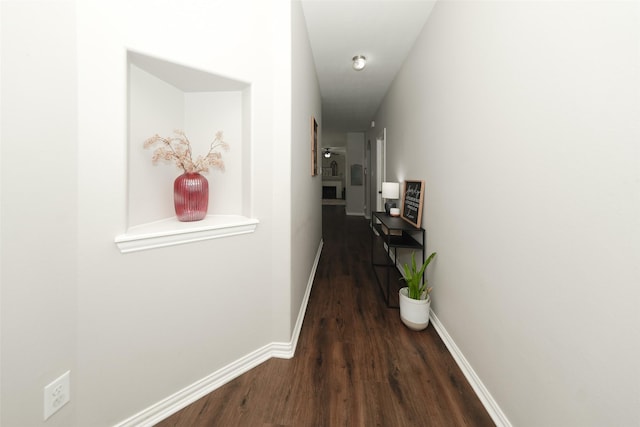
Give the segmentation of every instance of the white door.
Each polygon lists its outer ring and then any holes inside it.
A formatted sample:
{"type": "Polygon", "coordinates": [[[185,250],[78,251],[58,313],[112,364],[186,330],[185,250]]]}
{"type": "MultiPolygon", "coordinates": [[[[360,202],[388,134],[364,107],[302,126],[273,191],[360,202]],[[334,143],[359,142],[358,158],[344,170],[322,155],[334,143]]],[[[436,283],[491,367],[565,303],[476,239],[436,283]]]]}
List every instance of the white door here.
{"type": "Polygon", "coordinates": [[[382,188],[382,183],[386,178],[386,128],[383,128],[382,132],[376,140],[376,174],[375,172],[377,193],[376,202],[376,211],[383,211],[382,188]]]}

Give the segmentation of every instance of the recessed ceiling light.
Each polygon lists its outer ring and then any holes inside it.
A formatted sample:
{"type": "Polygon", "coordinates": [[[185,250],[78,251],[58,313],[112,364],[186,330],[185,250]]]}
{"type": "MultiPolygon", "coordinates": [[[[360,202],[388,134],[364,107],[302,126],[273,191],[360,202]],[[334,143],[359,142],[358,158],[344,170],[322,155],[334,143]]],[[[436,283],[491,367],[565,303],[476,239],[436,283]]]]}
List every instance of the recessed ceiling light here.
{"type": "Polygon", "coordinates": [[[353,57],[353,66],[354,70],[359,71],[360,71],[365,68],[366,64],[366,59],[363,55],[358,55],[353,57]]]}

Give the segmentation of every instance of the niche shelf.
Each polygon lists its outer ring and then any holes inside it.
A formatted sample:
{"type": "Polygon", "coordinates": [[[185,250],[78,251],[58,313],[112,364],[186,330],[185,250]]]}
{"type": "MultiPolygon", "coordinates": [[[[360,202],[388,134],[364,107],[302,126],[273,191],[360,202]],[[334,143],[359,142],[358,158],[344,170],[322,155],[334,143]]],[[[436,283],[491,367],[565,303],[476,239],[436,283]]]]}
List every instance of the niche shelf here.
{"type": "Polygon", "coordinates": [[[122,254],[127,253],[207,240],[217,238],[252,233],[258,224],[258,220],[236,215],[209,215],[205,219],[192,223],[179,222],[175,217],[131,228],[126,234],[116,237],[116,243],[122,254]]]}
{"type": "Polygon", "coordinates": [[[152,249],[253,232],[260,221],[250,217],[250,172],[251,86],[245,82],[129,50],[127,57],[128,146],[127,151],[127,218],[126,231],[114,239],[121,253],[152,249]],[[226,172],[212,170],[204,176],[208,179],[210,188],[208,216],[201,221],[181,222],[176,219],[173,204],[173,181],[183,172],[172,163],[153,165],[151,160],[153,149],[143,149],[143,142],[152,135],[171,136],[177,128],[184,131],[191,143],[194,158],[207,152],[216,132],[221,131],[231,150],[222,153],[226,172]]]}

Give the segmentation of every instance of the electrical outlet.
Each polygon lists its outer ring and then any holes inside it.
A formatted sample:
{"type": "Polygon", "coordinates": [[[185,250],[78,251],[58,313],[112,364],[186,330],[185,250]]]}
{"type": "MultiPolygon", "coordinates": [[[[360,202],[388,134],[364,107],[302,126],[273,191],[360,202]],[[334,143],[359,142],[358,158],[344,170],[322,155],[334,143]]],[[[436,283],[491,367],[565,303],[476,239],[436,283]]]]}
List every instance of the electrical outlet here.
{"type": "Polygon", "coordinates": [[[44,420],[46,420],[63,406],[70,401],[70,371],[68,371],[52,382],[44,388],[44,420]]]}

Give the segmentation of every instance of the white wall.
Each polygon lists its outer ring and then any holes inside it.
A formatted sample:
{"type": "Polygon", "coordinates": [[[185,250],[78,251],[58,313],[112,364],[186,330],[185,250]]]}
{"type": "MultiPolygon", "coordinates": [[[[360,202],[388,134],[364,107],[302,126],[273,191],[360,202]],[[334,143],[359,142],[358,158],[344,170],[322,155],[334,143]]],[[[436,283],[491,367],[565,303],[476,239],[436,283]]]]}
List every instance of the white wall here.
{"type": "Polygon", "coordinates": [[[309,279],[309,273],[320,244],[322,234],[321,175],[311,177],[310,145],[311,125],[311,116],[314,116],[318,124],[318,146],[322,147],[322,122],[320,93],[301,3],[295,0],[292,4],[292,36],[291,40],[292,56],[295,60],[291,62],[292,77],[291,142],[291,160],[289,169],[291,174],[291,282],[291,325],[295,324],[309,279]]]}
{"type": "Polygon", "coordinates": [[[388,178],[426,179],[424,222],[430,249],[439,252],[429,274],[437,316],[510,421],[514,426],[630,426],[640,424],[639,323],[640,195],[640,105],[639,6],[637,2],[438,2],[411,54],[386,97],[374,121],[388,128],[388,178]]]}
{"type": "MultiPolygon", "coordinates": [[[[1,90],[2,118],[0,138],[1,180],[0,197],[1,225],[0,254],[2,266],[0,279],[1,347],[0,424],[4,426],[38,426],[43,424],[43,387],[70,368],[72,388],[77,385],[76,367],[77,321],[77,263],[76,254],[77,228],[77,107],[74,4],[70,2],[2,2],[1,6],[1,90]]],[[[76,402],[72,401],[46,423],[52,427],[73,425],[76,402]]]]}
{"type": "Polygon", "coordinates": [[[128,192],[127,219],[127,228],[167,218],[176,214],[172,201],[174,181],[179,174],[179,169],[174,165],[163,161],[154,166],[150,160],[157,146],[145,150],[142,146],[145,140],[156,134],[166,137],[173,136],[174,129],[185,129],[185,96],[184,92],[133,64],[129,64],[128,77],[128,131],[127,158],[128,178],[126,183],[128,192]]]}
{"type": "Polygon", "coordinates": [[[287,339],[290,329],[289,274],[279,273],[290,269],[288,215],[276,215],[279,203],[289,204],[289,175],[272,166],[281,155],[290,151],[289,98],[286,91],[290,84],[289,73],[281,73],[289,59],[290,18],[288,2],[235,2],[161,3],[149,1],[129,2],[78,2],[79,83],[81,116],[79,124],[80,152],[80,265],[79,320],[81,402],[79,420],[83,425],[116,422],[198,380],[266,344],[287,339]],[[114,249],[113,237],[124,230],[125,200],[123,196],[125,159],[120,155],[125,123],[122,114],[126,80],[123,71],[126,49],[160,58],[251,84],[252,150],[252,215],[261,221],[254,234],[123,256],[114,249]],[[113,221],[96,218],[96,209],[113,221]],[[241,296],[242,305],[233,303],[241,296]]]}
{"type": "Polygon", "coordinates": [[[347,132],[342,131],[338,131],[331,129],[325,129],[323,135],[323,142],[322,140],[323,147],[347,147],[347,132]]]}
{"type": "Polygon", "coordinates": [[[239,215],[243,212],[242,199],[242,178],[243,166],[241,160],[245,142],[249,146],[250,140],[245,141],[242,135],[242,91],[219,91],[217,92],[194,92],[185,94],[185,129],[194,149],[194,156],[206,154],[218,130],[223,132],[223,140],[229,144],[229,150],[217,150],[221,153],[224,164],[224,171],[212,168],[205,175],[209,182],[210,195],[209,214],[239,215]]]}
{"type": "MultiPolygon", "coordinates": [[[[2,17],[2,289],[2,425],[31,426],[42,424],[42,387],[62,373],[71,368],[72,403],[50,419],[48,425],[107,426],[127,418],[270,343],[289,341],[300,302],[300,287],[306,284],[319,242],[320,214],[296,210],[296,227],[292,227],[292,182],[298,172],[274,167],[283,157],[294,157],[292,114],[291,5],[289,1],[159,2],[155,1],[2,2],[2,17]],[[243,151],[243,188],[252,188],[242,206],[252,206],[247,215],[260,219],[256,233],[122,255],[113,240],[127,229],[127,54],[128,49],[248,83],[251,89],[242,93],[242,107],[252,119],[250,129],[243,122],[242,135],[251,135],[251,158],[243,151]],[[292,268],[291,253],[295,248],[297,266],[292,268]]],[[[319,111],[313,82],[306,81],[308,93],[295,102],[311,111],[319,111]]],[[[319,178],[304,183],[300,189],[316,191],[319,204],[319,178]]]]}

